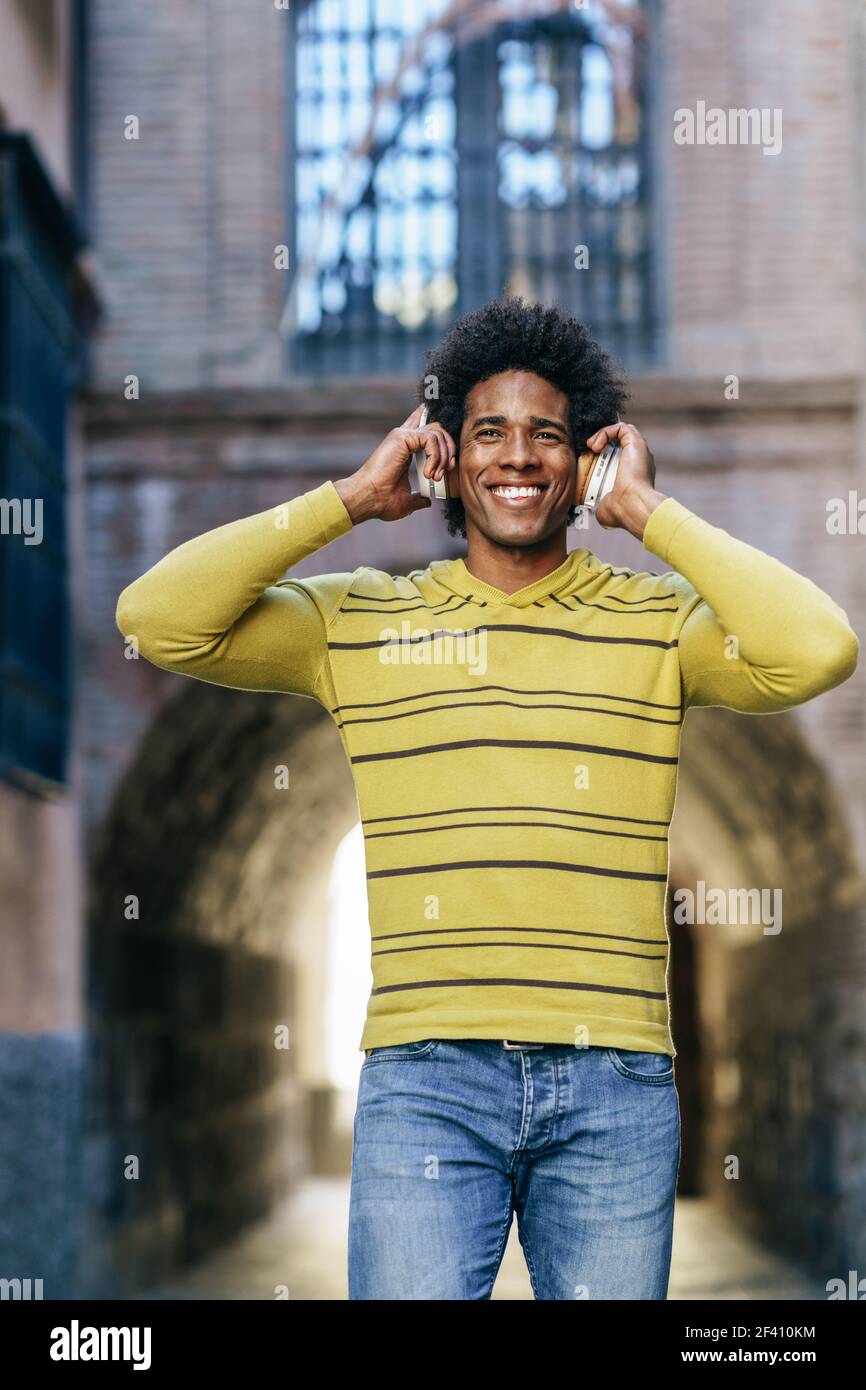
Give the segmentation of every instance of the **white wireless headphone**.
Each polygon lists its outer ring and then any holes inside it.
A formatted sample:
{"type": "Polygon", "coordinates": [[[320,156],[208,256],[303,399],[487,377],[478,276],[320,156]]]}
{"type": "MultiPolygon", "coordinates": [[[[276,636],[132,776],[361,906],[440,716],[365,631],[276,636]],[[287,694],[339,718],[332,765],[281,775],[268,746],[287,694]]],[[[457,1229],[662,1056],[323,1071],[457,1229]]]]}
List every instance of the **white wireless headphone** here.
{"type": "MultiPolygon", "coordinates": [[[[424,475],[423,470],[426,460],[426,455],[423,449],[413,451],[413,460],[418,490],[420,494],[432,499],[447,500],[448,494],[446,480],[447,475],[440,480],[432,480],[424,475]]],[[[418,423],[418,428],[422,427],[427,423],[428,413],[428,407],[425,405],[418,423]]]]}
{"type": "Polygon", "coordinates": [[[621,449],[617,441],[610,441],[598,456],[587,484],[583,501],[579,504],[589,510],[594,510],[602,499],[610,493],[614,486],[617,474],[621,449]]]}

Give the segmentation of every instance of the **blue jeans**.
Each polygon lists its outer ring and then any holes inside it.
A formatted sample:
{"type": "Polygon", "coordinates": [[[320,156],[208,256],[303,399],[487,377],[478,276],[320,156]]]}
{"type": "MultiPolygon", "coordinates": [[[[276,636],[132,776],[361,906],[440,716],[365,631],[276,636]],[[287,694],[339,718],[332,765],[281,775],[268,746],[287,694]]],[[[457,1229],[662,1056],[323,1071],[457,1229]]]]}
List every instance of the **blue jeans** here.
{"type": "Polygon", "coordinates": [[[668,1288],[675,1196],[680,1157],[680,1112],[672,1059],[668,1054],[562,1044],[506,1051],[498,1041],[432,1039],[370,1049],[361,1069],[355,1118],[349,1221],[349,1298],[371,1300],[489,1300],[515,1212],[535,1299],[665,1300],[668,1288]]]}

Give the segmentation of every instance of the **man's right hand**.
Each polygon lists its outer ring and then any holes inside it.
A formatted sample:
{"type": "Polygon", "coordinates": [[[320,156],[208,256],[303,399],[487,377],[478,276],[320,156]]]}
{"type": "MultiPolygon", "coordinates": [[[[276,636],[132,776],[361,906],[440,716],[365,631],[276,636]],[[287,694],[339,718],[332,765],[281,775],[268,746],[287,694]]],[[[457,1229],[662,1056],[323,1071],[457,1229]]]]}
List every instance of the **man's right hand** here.
{"type": "Polygon", "coordinates": [[[420,428],[419,422],[424,406],[420,403],[401,425],[392,429],[363,465],[347,479],[338,480],[334,484],[354,524],[373,518],[389,521],[399,520],[418,510],[431,506],[431,499],[411,492],[409,469],[414,451],[423,449],[426,456],[423,472],[427,478],[441,480],[448,470],[456,467],[456,450],[452,436],[435,420],[420,428]]]}

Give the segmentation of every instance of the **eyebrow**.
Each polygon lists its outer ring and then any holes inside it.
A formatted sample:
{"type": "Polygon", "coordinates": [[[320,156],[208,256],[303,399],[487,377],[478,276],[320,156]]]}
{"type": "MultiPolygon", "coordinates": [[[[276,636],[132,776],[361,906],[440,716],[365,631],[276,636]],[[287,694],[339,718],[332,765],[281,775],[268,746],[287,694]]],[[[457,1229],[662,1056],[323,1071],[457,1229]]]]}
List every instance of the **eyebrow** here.
{"type": "MultiPolygon", "coordinates": [[[[530,416],[530,424],[535,427],[553,427],[565,434],[568,432],[566,426],[560,422],[543,417],[530,416]]],[[[505,425],[507,421],[506,417],[501,415],[487,415],[479,418],[471,424],[473,429],[486,424],[499,425],[505,425]]]]}

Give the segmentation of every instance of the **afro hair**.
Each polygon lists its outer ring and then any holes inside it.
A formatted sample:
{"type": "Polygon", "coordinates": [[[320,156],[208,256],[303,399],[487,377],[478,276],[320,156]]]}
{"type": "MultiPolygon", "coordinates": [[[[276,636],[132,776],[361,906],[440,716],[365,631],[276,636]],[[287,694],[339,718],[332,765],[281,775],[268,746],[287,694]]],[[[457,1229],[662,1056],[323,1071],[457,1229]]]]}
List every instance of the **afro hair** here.
{"type": "MultiPolygon", "coordinates": [[[[418,400],[428,405],[428,419],[439,421],[459,446],[467,395],[477,383],[507,370],[531,371],[547,380],[568,398],[570,434],[579,447],[596,430],[617,420],[629,394],[620,367],[592,338],[587,328],[557,308],[524,301],[521,297],[502,297],[460,317],[439,345],[428,353],[426,372],[418,386],[418,400]],[[435,388],[432,399],[427,397],[431,385],[435,388]]],[[[449,534],[466,536],[466,519],[462,500],[449,498],[443,508],[449,534]]],[[[577,507],[570,507],[568,525],[574,521],[577,507]]]]}

